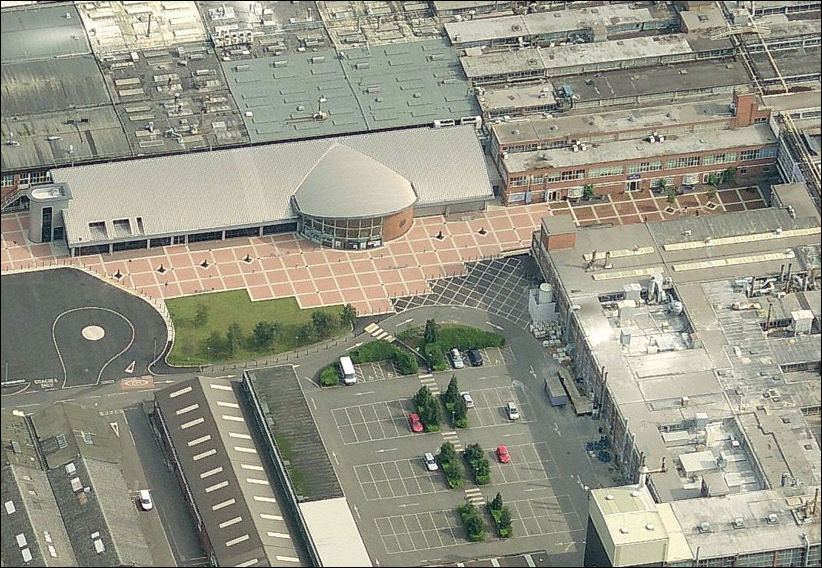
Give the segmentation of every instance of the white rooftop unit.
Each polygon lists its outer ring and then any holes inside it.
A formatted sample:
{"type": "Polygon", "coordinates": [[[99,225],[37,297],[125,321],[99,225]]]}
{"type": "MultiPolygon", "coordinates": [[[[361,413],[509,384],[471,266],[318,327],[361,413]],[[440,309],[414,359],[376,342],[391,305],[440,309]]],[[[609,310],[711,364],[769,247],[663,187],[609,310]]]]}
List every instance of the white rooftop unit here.
{"type": "Polygon", "coordinates": [[[705,451],[680,454],[679,458],[685,471],[688,476],[698,475],[706,472],[715,471],[718,469],[717,461],[711,451],[705,451]]]}
{"type": "Polygon", "coordinates": [[[805,334],[809,334],[811,333],[814,316],[813,312],[810,310],[799,310],[791,313],[792,319],[792,328],[795,335],[805,334]]]}

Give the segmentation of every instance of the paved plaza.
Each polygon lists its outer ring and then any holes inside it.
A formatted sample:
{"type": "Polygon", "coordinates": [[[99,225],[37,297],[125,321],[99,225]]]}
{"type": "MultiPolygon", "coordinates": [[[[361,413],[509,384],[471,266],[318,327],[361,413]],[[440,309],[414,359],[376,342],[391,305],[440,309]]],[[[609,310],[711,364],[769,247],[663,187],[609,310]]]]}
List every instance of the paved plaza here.
{"type": "Polygon", "coordinates": [[[508,207],[491,205],[487,212],[448,217],[436,216],[416,219],[408,234],[379,248],[366,251],[341,251],[322,248],[292,233],[261,238],[245,238],[71,258],[62,244],[38,244],[27,241],[28,213],[3,215],[1,225],[0,269],[5,273],[44,265],[63,264],[82,266],[119,282],[154,299],[170,298],[212,291],[247,289],[252,301],[295,296],[302,308],[351,302],[361,315],[394,312],[393,299],[437,293],[459,295],[459,281],[449,289],[431,289],[431,282],[450,276],[470,276],[464,264],[524,252],[530,247],[531,236],[544,215],[569,214],[580,226],[602,223],[625,224],[691,215],[765,207],[758,191],[731,189],[719,192],[716,207],[708,207],[704,192],[678,196],[671,214],[663,212],[668,205],[664,197],[652,197],[649,192],[617,194],[596,205],[574,205],[564,202],[508,207]]]}

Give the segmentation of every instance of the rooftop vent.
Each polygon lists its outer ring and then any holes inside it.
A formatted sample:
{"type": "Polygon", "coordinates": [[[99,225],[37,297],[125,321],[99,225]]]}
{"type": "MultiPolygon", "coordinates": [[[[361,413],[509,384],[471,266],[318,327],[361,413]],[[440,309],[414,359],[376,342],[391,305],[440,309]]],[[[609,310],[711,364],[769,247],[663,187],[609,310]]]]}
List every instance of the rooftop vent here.
{"type": "Polygon", "coordinates": [[[733,527],[737,529],[744,528],[744,519],[741,517],[735,517],[732,522],[733,527]]]}
{"type": "Polygon", "coordinates": [[[707,533],[711,532],[711,528],[710,523],[706,522],[703,522],[699,524],[697,528],[700,533],[707,533]]]}
{"type": "Polygon", "coordinates": [[[767,524],[772,525],[778,524],[779,520],[779,517],[774,513],[770,513],[766,518],[766,520],[767,524]]]}
{"type": "Polygon", "coordinates": [[[655,526],[652,524],[650,523],[645,525],[646,530],[650,531],[654,531],[655,530],[655,526]]]}
{"type": "Polygon", "coordinates": [[[628,534],[630,532],[628,528],[624,527],[620,528],[620,533],[624,534],[628,534]]]}
{"type": "Polygon", "coordinates": [[[615,498],[613,494],[607,494],[605,498],[607,499],[605,500],[614,500],[614,498],[615,498]]]}

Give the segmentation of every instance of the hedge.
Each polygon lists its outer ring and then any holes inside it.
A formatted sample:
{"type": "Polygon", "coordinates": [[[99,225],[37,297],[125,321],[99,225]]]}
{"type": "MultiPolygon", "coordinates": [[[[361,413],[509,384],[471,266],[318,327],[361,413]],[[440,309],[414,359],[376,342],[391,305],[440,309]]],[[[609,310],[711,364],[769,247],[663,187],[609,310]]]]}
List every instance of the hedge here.
{"type": "Polygon", "coordinates": [[[468,536],[468,539],[473,542],[485,541],[485,531],[483,522],[476,507],[471,503],[465,503],[457,508],[459,514],[468,536]]]}
{"type": "Polygon", "coordinates": [[[322,386],[333,386],[338,385],[340,381],[340,376],[337,367],[337,363],[331,363],[323,368],[320,373],[320,382],[322,386]]]}
{"type": "Polygon", "coordinates": [[[394,353],[392,357],[392,360],[396,368],[401,374],[405,375],[416,374],[419,370],[419,366],[416,358],[406,351],[400,348],[394,347],[394,353]]]}
{"type": "Polygon", "coordinates": [[[363,363],[380,361],[392,358],[397,348],[390,343],[383,340],[375,340],[353,349],[348,352],[351,358],[353,363],[358,364],[363,363]]]}
{"type": "Polygon", "coordinates": [[[427,344],[424,349],[424,355],[434,371],[443,371],[447,369],[448,365],[442,350],[438,344],[427,344]]]}
{"type": "Polygon", "coordinates": [[[505,343],[505,338],[500,334],[467,326],[451,324],[441,326],[439,333],[439,338],[437,343],[443,351],[456,347],[461,350],[486,348],[487,347],[502,347],[505,343]]]}

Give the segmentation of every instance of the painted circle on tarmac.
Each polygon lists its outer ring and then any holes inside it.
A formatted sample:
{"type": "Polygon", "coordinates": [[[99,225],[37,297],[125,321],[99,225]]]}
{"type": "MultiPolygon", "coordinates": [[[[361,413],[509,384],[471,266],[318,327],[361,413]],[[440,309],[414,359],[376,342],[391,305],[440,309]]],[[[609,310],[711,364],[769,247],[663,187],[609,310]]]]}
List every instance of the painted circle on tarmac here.
{"type": "Polygon", "coordinates": [[[104,337],[105,331],[102,327],[94,325],[90,325],[92,326],[87,326],[82,329],[82,335],[86,340],[93,341],[98,341],[104,337]]]}

